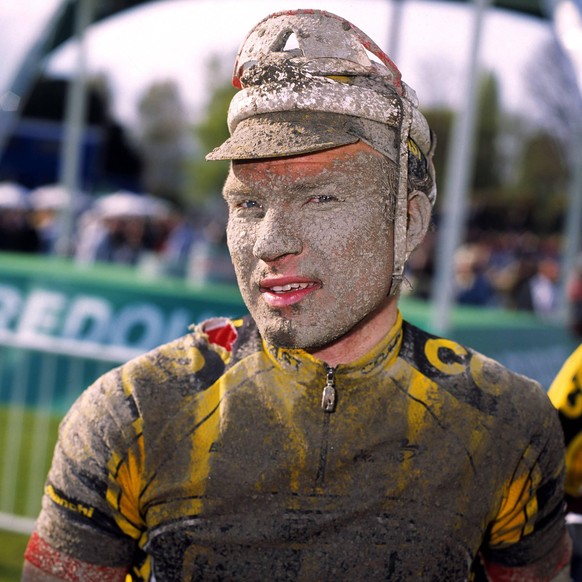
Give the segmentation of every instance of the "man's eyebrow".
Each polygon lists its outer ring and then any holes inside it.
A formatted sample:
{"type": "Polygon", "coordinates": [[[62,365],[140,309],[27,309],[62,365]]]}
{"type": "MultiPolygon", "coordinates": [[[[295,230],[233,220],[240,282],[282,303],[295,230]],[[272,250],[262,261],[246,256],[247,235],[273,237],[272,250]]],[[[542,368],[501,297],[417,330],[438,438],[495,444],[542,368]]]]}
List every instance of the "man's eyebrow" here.
{"type": "MultiPolygon", "coordinates": [[[[292,183],[287,189],[288,191],[296,192],[300,194],[304,192],[309,192],[322,187],[328,187],[330,184],[323,184],[312,181],[307,178],[300,178],[292,183]]],[[[238,183],[226,182],[222,191],[223,197],[229,197],[252,196],[254,191],[243,184],[238,183]]]]}
{"type": "Polygon", "coordinates": [[[231,197],[229,198],[243,196],[251,194],[251,191],[242,184],[235,184],[227,182],[223,187],[222,194],[224,198],[231,197]]]}
{"type": "Polygon", "coordinates": [[[300,193],[306,191],[311,191],[315,189],[327,186],[327,184],[323,184],[310,181],[307,179],[297,181],[293,186],[293,189],[300,193]]]}
{"type": "Polygon", "coordinates": [[[329,187],[329,183],[322,184],[321,182],[313,181],[306,177],[302,177],[304,178],[299,178],[291,183],[286,189],[286,191],[292,194],[302,195],[302,194],[329,187]]]}

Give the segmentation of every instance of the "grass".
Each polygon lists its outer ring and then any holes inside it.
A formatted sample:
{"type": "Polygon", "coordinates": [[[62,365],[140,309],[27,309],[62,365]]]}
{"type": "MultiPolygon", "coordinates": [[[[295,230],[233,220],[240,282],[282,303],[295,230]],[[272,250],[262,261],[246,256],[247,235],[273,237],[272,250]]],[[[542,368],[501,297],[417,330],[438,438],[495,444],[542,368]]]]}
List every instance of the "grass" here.
{"type": "Polygon", "coordinates": [[[24,553],[29,536],[22,535],[0,530],[0,582],[19,582],[21,578],[21,573],[24,553]]]}
{"type": "MultiPolygon", "coordinates": [[[[34,410],[0,407],[0,512],[35,518],[40,506],[44,478],[48,470],[57,434],[58,418],[34,410]],[[10,491],[7,496],[7,484],[10,491]],[[1,490],[4,486],[4,496],[1,490]],[[13,485],[12,477],[16,480],[13,485]]],[[[0,529],[0,582],[20,582],[23,558],[28,536],[0,529]]]]}
{"type": "Polygon", "coordinates": [[[10,408],[0,407],[0,511],[35,518],[40,508],[40,500],[45,478],[49,468],[56,439],[59,418],[44,412],[14,407],[10,408]]]}

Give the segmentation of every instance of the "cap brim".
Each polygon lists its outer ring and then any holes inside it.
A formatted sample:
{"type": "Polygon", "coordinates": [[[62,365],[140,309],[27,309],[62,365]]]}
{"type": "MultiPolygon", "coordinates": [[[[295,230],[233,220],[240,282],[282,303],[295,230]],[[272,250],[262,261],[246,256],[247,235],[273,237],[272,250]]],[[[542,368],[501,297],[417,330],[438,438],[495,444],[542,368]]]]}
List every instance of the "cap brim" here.
{"type": "Polygon", "coordinates": [[[296,111],[258,115],[242,120],[237,126],[232,136],[206,156],[206,160],[242,160],[290,156],[325,150],[354,143],[360,140],[358,136],[347,131],[347,127],[341,116],[309,112],[296,111]]]}

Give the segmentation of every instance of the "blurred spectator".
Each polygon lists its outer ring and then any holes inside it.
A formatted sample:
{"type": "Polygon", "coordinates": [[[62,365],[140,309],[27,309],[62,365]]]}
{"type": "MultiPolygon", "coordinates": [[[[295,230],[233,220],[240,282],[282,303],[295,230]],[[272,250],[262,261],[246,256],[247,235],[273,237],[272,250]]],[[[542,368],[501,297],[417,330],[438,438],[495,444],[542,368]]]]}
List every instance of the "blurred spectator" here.
{"type": "Polygon", "coordinates": [[[520,310],[531,311],[541,317],[551,316],[556,311],[557,305],[559,265],[555,257],[538,257],[534,255],[526,255],[521,261],[516,282],[511,292],[511,307],[520,310]]]}
{"type": "Polygon", "coordinates": [[[52,184],[37,188],[30,193],[30,199],[33,211],[33,219],[40,238],[40,251],[46,254],[55,253],[58,240],[64,227],[63,222],[63,212],[68,211],[72,212],[72,230],[70,234],[73,239],[69,244],[74,244],[74,240],[77,221],[80,213],[88,207],[89,199],[87,195],[79,192],[73,198],[63,186],[56,184],[52,184]]]}
{"type": "Polygon", "coordinates": [[[552,257],[544,257],[539,262],[537,272],[530,283],[532,297],[533,309],[536,314],[543,317],[552,315],[556,310],[558,306],[558,291],[559,263],[552,257]]]}
{"type": "Polygon", "coordinates": [[[455,254],[454,267],[454,291],[458,304],[481,306],[491,306],[497,303],[495,290],[488,277],[485,270],[489,256],[487,249],[483,245],[473,244],[468,244],[459,248],[455,254]]]}
{"type": "Polygon", "coordinates": [[[169,276],[184,277],[188,270],[189,259],[193,246],[205,242],[205,238],[203,233],[200,229],[196,228],[192,221],[175,210],[169,214],[167,218],[163,223],[165,230],[159,250],[160,259],[163,264],[163,272],[169,276]]]}
{"type": "Polygon", "coordinates": [[[37,232],[30,222],[30,208],[26,189],[12,182],[0,183],[0,251],[31,253],[40,252],[40,240],[37,232]]]}
{"type": "Polygon", "coordinates": [[[144,257],[156,249],[157,242],[151,223],[156,220],[165,220],[169,212],[169,205],[163,201],[150,197],[129,192],[118,192],[99,199],[88,215],[84,217],[84,226],[80,231],[76,254],[77,261],[88,263],[96,261],[132,265],[138,265],[144,257]]]}
{"type": "Polygon", "coordinates": [[[202,230],[204,238],[193,245],[190,252],[188,267],[186,275],[188,279],[196,284],[203,284],[211,282],[218,283],[237,283],[226,241],[226,230],[223,217],[219,215],[212,215],[202,230]]]}
{"type": "Polygon", "coordinates": [[[129,265],[137,265],[144,251],[152,249],[152,244],[147,227],[146,218],[141,216],[107,216],[103,219],[104,230],[95,247],[94,261],[117,263],[129,265]]]}
{"type": "Polygon", "coordinates": [[[96,249],[100,242],[106,235],[106,229],[102,219],[97,214],[92,207],[79,217],[77,228],[78,234],[74,257],[77,262],[84,264],[95,262],[96,249]]]}
{"type": "Polygon", "coordinates": [[[533,311],[533,306],[530,286],[530,282],[536,272],[536,262],[535,257],[527,255],[518,259],[514,283],[509,290],[509,308],[521,311],[533,311]]]}
{"type": "Polygon", "coordinates": [[[489,279],[495,290],[498,304],[502,306],[507,306],[507,299],[515,283],[519,260],[519,245],[516,240],[516,235],[512,233],[493,233],[489,232],[486,239],[489,247],[489,256],[487,264],[487,272],[489,279]]]}

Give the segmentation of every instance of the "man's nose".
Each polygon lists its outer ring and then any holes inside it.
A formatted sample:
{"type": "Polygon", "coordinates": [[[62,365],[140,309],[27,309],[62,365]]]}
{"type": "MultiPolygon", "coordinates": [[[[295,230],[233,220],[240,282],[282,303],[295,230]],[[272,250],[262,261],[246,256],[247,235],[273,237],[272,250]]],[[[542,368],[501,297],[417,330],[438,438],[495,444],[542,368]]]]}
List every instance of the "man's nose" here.
{"type": "Polygon", "coordinates": [[[268,211],[258,227],[257,236],[253,248],[253,253],[257,258],[266,262],[271,262],[288,255],[297,255],[301,253],[303,249],[302,241],[298,230],[288,216],[283,212],[274,212],[268,211]]]}

